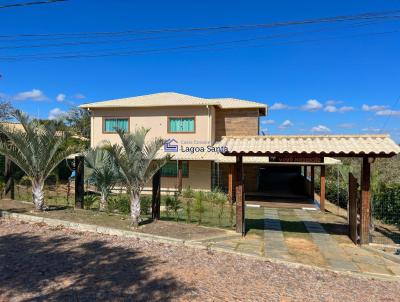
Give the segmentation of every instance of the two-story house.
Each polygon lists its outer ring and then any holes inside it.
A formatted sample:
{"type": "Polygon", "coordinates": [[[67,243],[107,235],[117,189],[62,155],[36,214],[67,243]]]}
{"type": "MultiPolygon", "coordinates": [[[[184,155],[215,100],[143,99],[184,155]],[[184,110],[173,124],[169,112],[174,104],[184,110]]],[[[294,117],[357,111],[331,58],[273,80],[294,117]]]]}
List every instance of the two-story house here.
{"type": "MultiPolygon", "coordinates": [[[[233,164],[236,158],[222,155],[217,147],[220,140],[225,136],[258,136],[260,131],[260,117],[267,115],[267,106],[261,103],[231,98],[203,98],[168,92],[85,104],[80,107],[91,111],[91,146],[95,147],[106,141],[113,143],[119,142],[119,138],[115,131],[118,126],[128,132],[132,132],[136,127],[144,127],[150,129],[148,138],[160,137],[164,139],[166,143],[159,154],[168,153],[172,155],[173,160],[163,167],[161,174],[161,190],[165,192],[188,187],[197,190],[210,190],[218,186],[227,191],[231,191],[229,179],[233,177],[233,164]]],[[[266,157],[244,157],[244,164],[245,184],[246,194],[265,192],[265,182],[271,182],[270,190],[274,189],[274,182],[277,178],[273,171],[285,169],[286,180],[279,179],[279,183],[286,185],[285,190],[289,192],[290,188],[297,190],[287,175],[300,175],[300,165],[289,167],[278,167],[266,157]]],[[[150,184],[144,189],[150,191],[150,184]]],[[[332,159],[326,158],[329,164],[332,159]]]]}
{"type": "Polygon", "coordinates": [[[176,179],[178,171],[178,160],[182,162],[182,187],[189,186],[194,189],[210,190],[222,177],[215,176],[219,167],[220,173],[226,172],[225,166],[216,164],[228,163],[231,159],[223,157],[218,151],[213,148],[214,144],[224,136],[237,135],[247,135],[251,136],[259,134],[259,117],[267,114],[267,108],[265,104],[231,98],[221,98],[209,99],[174,93],[159,93],[148,95],[84,104],[79,107],[91,110],[91,146],[96,147],[106,140],[115,143],[120,140],[115,132],[116,126],[132,133],[136,127],[150,128],[148,138],[161,137],[172,142],[168,143],[172,149],[168,149],[174,160],[167,164],[162,171],[162,190],[174,190],[177,186],[176,179]]]}

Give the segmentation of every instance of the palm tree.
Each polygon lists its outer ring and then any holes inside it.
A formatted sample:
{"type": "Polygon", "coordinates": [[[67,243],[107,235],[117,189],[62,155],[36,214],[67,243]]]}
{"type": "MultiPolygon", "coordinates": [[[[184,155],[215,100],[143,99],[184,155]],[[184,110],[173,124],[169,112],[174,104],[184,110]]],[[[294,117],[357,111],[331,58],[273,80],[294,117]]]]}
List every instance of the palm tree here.
{"type": "Polygon", "coordinates": [[[110,154],[119,168],[122,182],[125,184],[130,200],[131,215],[133,227],[137,228],[140,222],[140,194],[144,186],[152,177],[170,158],[168,155],[156,160],[156,154],[163,145],[163,138],[156,138],[150,141],[145,142],[149,129],[142,128],[136,129],[134,133],[130,134],[126,133],[121,129],[116,129],[122,144],[113,144],[107,143],[104,147],[110,154]]]}
{"type": "Polygon", "coordinates": [[[85,155],[85,163],[87,168],[88,174],[88,181],[94,185],[101,194],[100,201],[100,211],[105,211],[107,208],[107,200],[113,188],[117,182],[119,178],[119,173],[118,169],[108,151],[101,148],[96,148],[88,151],[85,155]]]}
{"type": "Polygon", "coordinates": [[[56,168],[58,164],[74,151],[72,148],[65,145],[67,138],[66,134],[58,132],[53,124],[41,125],[38,120],[32,119],[21,111],[17,110],[14,114],[15,118],[22,126],[24,130],[18,130],[6,125],[0,125],[0,133],[6,136],[6,139],[0,142],[0,154],[7,156],[18,166],[21,168],[30,179],[32,184],[32,197],[36,210],[44,210],[44,193],[43,188],[46,179],[52,171],[56,168]]]}

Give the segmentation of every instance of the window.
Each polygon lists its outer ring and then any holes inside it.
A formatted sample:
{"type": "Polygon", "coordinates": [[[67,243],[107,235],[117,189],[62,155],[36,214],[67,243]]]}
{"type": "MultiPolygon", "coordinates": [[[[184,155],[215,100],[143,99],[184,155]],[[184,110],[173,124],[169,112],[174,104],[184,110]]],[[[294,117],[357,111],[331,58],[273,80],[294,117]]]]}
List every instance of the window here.
{"type": "Polygon", "coordinates": [[[116,133],[116,129],[121,129],[127,132],[129,132],[129,122],[128,118],[106,118],[105,120],[104,118],[103,132],[108,133],[116,133]]]}
{"type": "Polygon", "coordinates": [[[173,133],[194,133],[195,131],[195,118],[193,117],[172,117],[168,119],[168,132],[173,133]]]}
{"type": "MultiPolygon", "coordinates": [[[[161,176],[166,177],[177,177],[178,168],[178,164],[177,161],[170,161],[164,165],[161,170],[161,176]]],[[[188,177],[189,173],[189,165],[188,161],[182,161],[182,177],[188,177]]]]}

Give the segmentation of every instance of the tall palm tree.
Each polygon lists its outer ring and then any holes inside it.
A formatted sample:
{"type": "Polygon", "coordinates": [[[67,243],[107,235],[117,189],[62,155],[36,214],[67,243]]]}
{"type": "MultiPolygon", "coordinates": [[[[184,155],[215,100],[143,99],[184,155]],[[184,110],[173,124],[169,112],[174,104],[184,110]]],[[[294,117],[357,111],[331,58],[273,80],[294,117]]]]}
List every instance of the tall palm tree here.
{"type": "Polygon", "coordinates": [[[67,138],[66,134],[58,132],[53,124],[41,125],[38,120],[32,119],[21,111],[17,110],[14,114],[15,118],[22,126],[24,130],[19,130],[6,125],[0,125],[0,132],[7,138],[0,142],[0,153],[10,158],[15,164],[21,168],[30,179],[32,184],[32,197],[36,210],[44,210],[44,193],[43,189],[45,180],[61,161],[74,152],[72,148],[65,145],[67,138]]]}
{"type": "Polygon", "coordinates": [[[140,194],[144,186],[152,177],[170,158],[168,155],[156,160],[156,154],[163,145],[163,138],[156,138],[145,142],[149,129],[142,128],[136,129],[134,133],[129,134],[120,129],[116,129],[121,140],[121,144],[112,144],[108,143],[103,147],[109,151],[115,162],[119,166],[122,181],[125,185],[130,199],[131,217],[133,227],[137,228],[141,220],[140,215],[140,194]]]}
{"type": "Polygon", "coordinates": [[[119,171],[113,159],[108,151],[101,148],[96,148],[94,149],[90,149],[85,155],[85,163],[87,168],[88,174],[88,181],[93,184],[100,193],[100,211],[105,211],[107,208],[107,201],[108,197],[115,185],[118,181],[119,177],[119,171]]]}

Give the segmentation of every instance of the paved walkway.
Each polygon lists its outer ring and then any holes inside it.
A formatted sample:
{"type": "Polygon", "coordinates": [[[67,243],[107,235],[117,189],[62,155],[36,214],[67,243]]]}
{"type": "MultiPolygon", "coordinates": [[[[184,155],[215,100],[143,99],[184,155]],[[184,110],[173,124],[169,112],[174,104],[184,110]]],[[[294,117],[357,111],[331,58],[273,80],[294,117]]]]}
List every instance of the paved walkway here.
{"type": "Polygon", "coordinates": [[[264,213],[265,217],[264,222],[264,232],[265,246],[264,255],[273,258],[285,260],[290,260],[290,256],[288,252],[288,248],[285,241],[277,209],[264,208],[264,213]]]}
{"type": "Polygon", "coordinates": [[[349,259],[344,251],[338,244],[324,229],[318,221],[306,211],[302,210],[294,210],[296,215],[302,220],[305,226],[312,237],[314,242],[318,247],[323,256],[328,262],[331,267],[337,270],[355,271],[358,272],[360,271],[356,265],[349,259]]]}
{"type": "Polygon", "coordinates": [[[248,231],[246,237],[236,236],[224,236],[201,241],[201,243],[211,247],[253,255],[292,262],[318,266],[333,269],[339,271],[346,271],[382,275],[400,276],[400,265],[372,252],[354,245],[345,233],[339,231],[333,228],[344,227],[345,220],[332,214],[296,209],[285,209],[261,208],[247,208],[247,225],[248,231]],[[256,226],[250,225],[252,220],[264,222],[256,226]],[[324,226],[332,228],[327,231],[324,226]]]}

